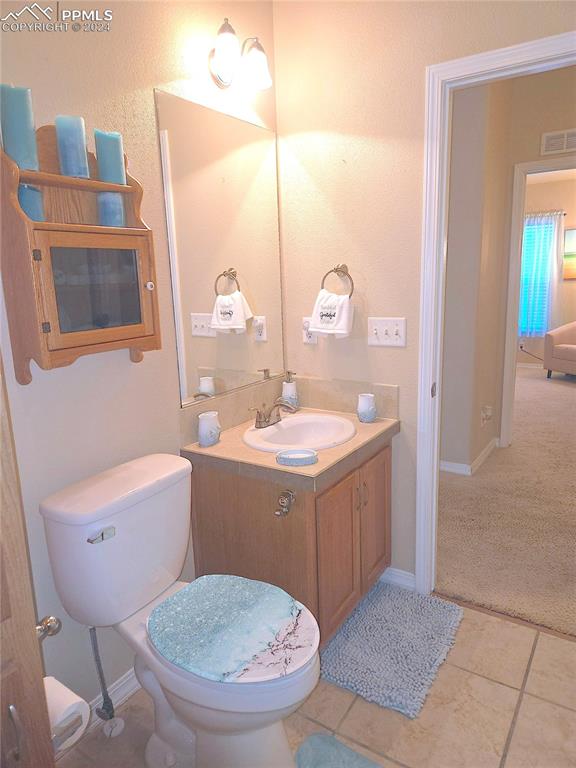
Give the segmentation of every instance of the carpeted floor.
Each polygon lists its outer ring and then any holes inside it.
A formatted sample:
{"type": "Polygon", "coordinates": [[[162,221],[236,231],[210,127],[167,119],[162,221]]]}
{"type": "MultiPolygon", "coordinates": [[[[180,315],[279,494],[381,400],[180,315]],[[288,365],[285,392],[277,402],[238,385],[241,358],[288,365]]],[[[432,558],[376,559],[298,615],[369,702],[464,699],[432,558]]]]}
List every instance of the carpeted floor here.
{"type": "Polygon", "coordinates": [[[541,368],[517,368],[517,374],[512,446],[505,449],[496,449],[472,478],[441,472],[439,499],[437,593],[471,602],[566,633],[576,635],[576,378],[555,374],[549,381],[541,368]]]}

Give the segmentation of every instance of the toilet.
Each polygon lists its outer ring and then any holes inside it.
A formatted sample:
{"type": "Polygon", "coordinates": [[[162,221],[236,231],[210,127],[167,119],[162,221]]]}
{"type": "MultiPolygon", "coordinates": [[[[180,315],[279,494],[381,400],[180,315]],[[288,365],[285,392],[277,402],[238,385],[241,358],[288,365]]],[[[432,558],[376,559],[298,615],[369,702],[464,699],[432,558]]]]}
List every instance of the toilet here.
{"type": "Polygon", "coordinates": [[[206,575],[188,584],[178,580],[187,551],[190,523],[190,462],[175,455],[155,454],[138,458],[72,485],[41,502],[52,572],[63,606],[73,619],[88,626],[113,626],[135,651],[135,675],[154,701],[155,729],[147,744],[145,756],[148,768],[293,768],[294,764],[282,722],[313,690],[319,678],[319,628],[310,610],[274,585],[229,575],[206,575]]]}

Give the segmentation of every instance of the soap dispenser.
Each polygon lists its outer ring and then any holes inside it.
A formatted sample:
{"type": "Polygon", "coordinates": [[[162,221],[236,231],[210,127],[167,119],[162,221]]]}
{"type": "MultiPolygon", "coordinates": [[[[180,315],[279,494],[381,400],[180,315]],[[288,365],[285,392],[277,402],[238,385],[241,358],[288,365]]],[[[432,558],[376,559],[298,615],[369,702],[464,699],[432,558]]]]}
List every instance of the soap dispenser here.
{"type": "Polygon", "coordinates": [[[288,402],[296,408],[299,407],[298,397],[296,383],[293,378],[295,374],[295,372],[287,370],[285,375],[286,377],[282,385],[282,398],[288,402]]]}

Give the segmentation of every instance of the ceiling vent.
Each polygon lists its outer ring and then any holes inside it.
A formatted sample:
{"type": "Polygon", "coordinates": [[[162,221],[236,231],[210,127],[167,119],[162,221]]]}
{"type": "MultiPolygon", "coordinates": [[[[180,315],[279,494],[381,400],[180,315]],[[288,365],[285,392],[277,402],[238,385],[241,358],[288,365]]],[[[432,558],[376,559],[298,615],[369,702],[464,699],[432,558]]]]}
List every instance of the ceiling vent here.
{"type": "Polygon", "coordinates": [[[576,128],[560,131],[550,132],[542,134],[541,145],[541,155],[546,155],[572,152],[576,151],[576,128]]]}

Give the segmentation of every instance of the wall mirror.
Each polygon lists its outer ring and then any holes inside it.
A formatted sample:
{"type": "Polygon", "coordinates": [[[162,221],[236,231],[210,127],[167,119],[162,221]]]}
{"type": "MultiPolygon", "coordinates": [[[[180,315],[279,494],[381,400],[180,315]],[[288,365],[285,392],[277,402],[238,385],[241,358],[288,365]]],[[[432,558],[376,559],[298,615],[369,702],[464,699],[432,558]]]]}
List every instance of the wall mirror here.
{"type": "Polygon", "coordinates": [[[276,155],[276,136],[274,132],[156,89],[155,94],[168,227],[182,406],[197,402],[213,381],[215,394],[221,394],[263,379],[266,368],[272,377],[284,371],[276,155]],[[254,317],[246,322],[243,330],[242,314],[251,314],[238,308],[237,285],[254,317]],[[218,293],[231,297],[220,301],[217,313],[218,330],[211,327],[216,297],[215,285],[218,293]],[[228,326],[230,312],[235,312],[234,328],[228,326]],[[235,277],[217,276],[235,270],[235,277]]]}

